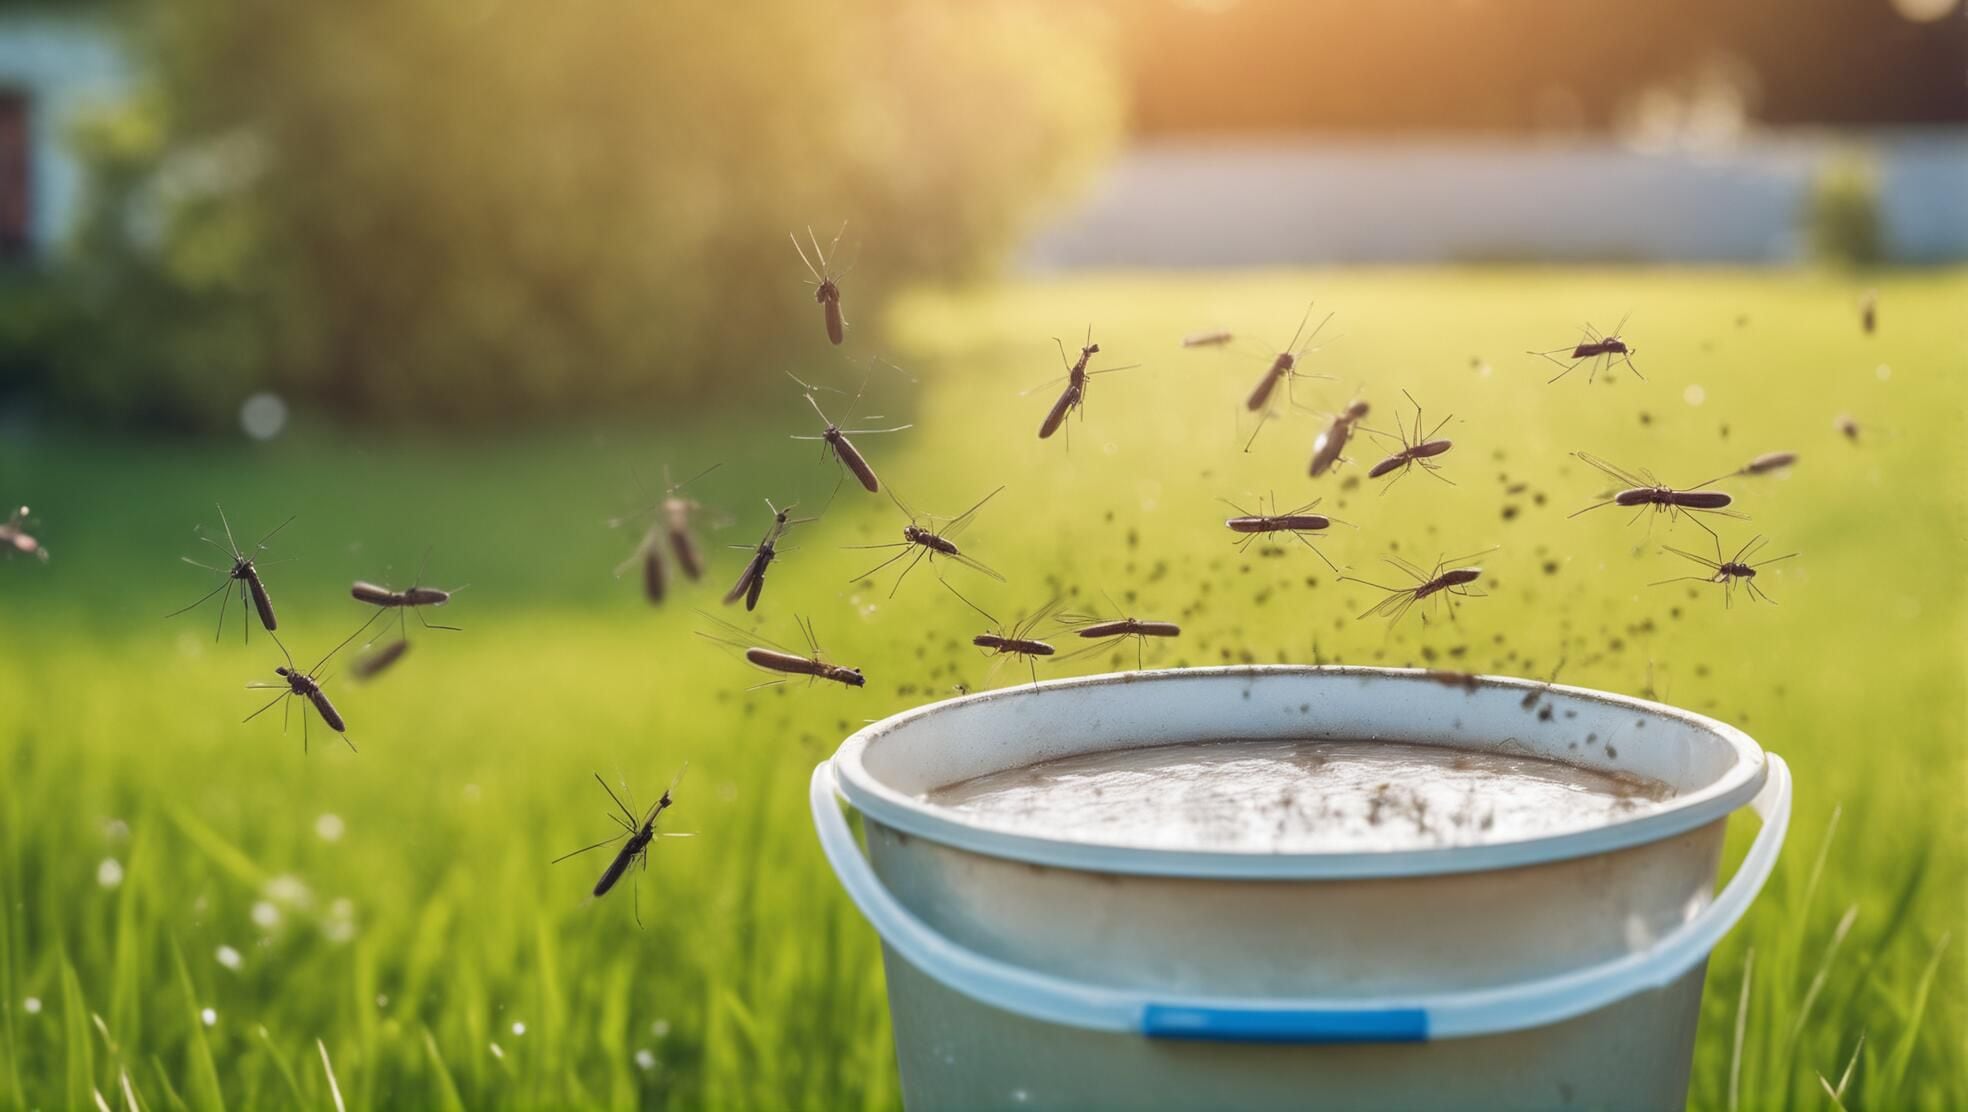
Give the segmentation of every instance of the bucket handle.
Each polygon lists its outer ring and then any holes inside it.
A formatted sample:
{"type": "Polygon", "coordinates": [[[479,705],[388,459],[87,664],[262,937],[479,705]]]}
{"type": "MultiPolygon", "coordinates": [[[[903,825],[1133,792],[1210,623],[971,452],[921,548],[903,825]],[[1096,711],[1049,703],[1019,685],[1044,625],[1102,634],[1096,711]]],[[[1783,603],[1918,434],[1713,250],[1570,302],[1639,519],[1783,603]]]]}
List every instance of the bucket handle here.
{"type": "Polygon", "coordinates": [[[1793,784],[1785,761],[1768,753],[1766,782],[1750,805],[1760,818],[1761,830],[1732,879],[1705,909],[1649,946],[1590,967],[1515,984],[1389,1000],[1369,1006],[1339,998],[1161,997],[1137,990],[1086,983],[1028,969],[976,953],[945,937],[909,911],[883,886],[859,848],[837,801],[833,762],[821,761],[811,779],[810,801],[821,846],[845,890],[886,944],[917,969],[949,988],[1006,1011],[1066,1026],[1160,1037],[1220,1041],[1306,1043],[1414,1042],[1491,1034],[1544,1025],[1591,1012],[1639,992],[1667,986],[1703,959],[1748,910],[1775,866],[1790,818],[1793,784]]]}

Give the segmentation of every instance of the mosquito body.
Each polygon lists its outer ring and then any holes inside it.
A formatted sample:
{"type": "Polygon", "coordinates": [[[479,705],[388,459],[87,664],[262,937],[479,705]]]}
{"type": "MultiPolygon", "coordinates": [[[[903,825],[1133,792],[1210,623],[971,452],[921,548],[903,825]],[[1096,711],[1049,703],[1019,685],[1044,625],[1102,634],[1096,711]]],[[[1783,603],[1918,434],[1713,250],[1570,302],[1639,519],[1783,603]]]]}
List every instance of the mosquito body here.
{"type": "Polygon", "coordinates": [[[391,667],[409,651],[410,644],[406,639],[400,638],[353,660],[349,670],[356,678],[364,680],[371,679],[391,667]]]}
{"type": "MultiPolygon", "coordinates": [[[[360,667],[352,666],[352,671],[361,678],[370,678],[379,674],[400,659],[408,649],[407,630],[407,614],[415,612],[424,628],[434,630],[459,631],[461,627],[432,623],[424,617],[423,608],[441,606],[449,602],[454,592],[439,588],[417,585],[398,590],[365,581],[355,581],[349,594],[356,600],[377,607],[377,617],[390,610],[396,611],[399,619],[399,637],[396,642],[361,660],[360,667]]],[[[422,564],[420,560],[418,579],[422,577],[422,564]]]]}
{"type": "Polygon", "coordinates": [[[650,516],[650,523],[637,547],[614,571],[617,579],[635,565],[641,565],[644,594],[651,604],[660,604],[666,595],[669,577],[663,550],[666,541],[679,566],[692,581],[701,578],[704,569],[703,561],[691,529],[691,516],[702,507],[697,501],[682,495],[681,490],[722,466],[715,464],[681,483],[670,482],[668,466],[664,467],[665,491],[659,501],[638,513],[612,519],[608,523],[611,528],[618,527],[638,516],[650,516]]]}
{"type": "Polygon", "coordinates": [[[264,536],[249,553],[242,553],[237,547],[222,508],[218,507],[227,541],[225,547],[201,533],[200,538],[230,556],[232,565],[224,568],[200,563],[187,557],[180,557],[187,563],[225,577],[224,582],[191,604],[165,616],[174,617],[197,608],[216,595],[223,595],[215,640],[222,634],[225,614],[231,595],[230,588],[237,582],[242,602],[242,634],[250,640],[250,624],[243,611],[249,596],[265,630],[272,634],[277,628],[277,619],[267,590],[258,571],[256,560],[272,538],[295,519],[291,516],[264,536]]]}
{"type": "Polygon", "coordinates": [[[35,556],[44,563],[50,558],[48,552],[35,537],[26,532],[24,526],[26,518],[30,512],[29,507],[23,505],[15,509],[5,523],[0,525],[0,548],[16,554],[35,556]]]}
{"type": "Polygon", "coordinates": [[[1398,415],[1395,430],[1401,448],[1373,466],[1368,473],[1368,479],[1377,479],[1392,473],[1396,476],[1389,481],[1383,492],[1416,467],[1450,485],[1455,484],[1439,473],[1439,465],[1432,460],[1450,450],[1454,443],[1447,439],[1438,439],[1437,435],[1453,416],[1446,417],[1424,436],[1422,429],[1422,408],[1405,389],[1403,393],[1415,408],[1414,430],[1412,441],[1399,424],[1398,415]]]}
{"type": "Polygon", "coordinates": [[[1128,639],[1134,639],[1137,647],[1137,668],[1142,667],[1143,647],[1148,638],[1175,638],[1181,635],[1180,626],[1175,623],[1124,616],[1112,619],[1089,613],[1069,613],[1060,615],[1060,623],[1073,629],[1079,638],[1099,642],[1060,659],[1069,660],[1085,655],[1103,653],[1128,639]]]}
{"type": "Polygon", "coordinates": [[[870,578],[897,561],[909,557],[909,562],[898,576],[889,597],[893,597],[903,579],[926,557],[933,563],[940,557],[1002,581],[1003,576],[960,550],[954,540],[973,521],[978,510],[1003,490],[1002,485],[985,496],[963,513],[947,519],[913,511],[890,490],[890,497],[909,519],[902,531],[903,541],[891,544],[846,546],[852,549],[902,549],[867,572],[853,578],[850,583],[870,578]]]}
{"type": "MultiPolygon", "coordinates": [[[[766,503],[773,512],[773,521],[759,544],[749,549],[753,553],[737,581],[724,597],[723,602],[728,606],[743,597],[747,611],[754,610],[761,594],[767,569],[777,554],[777,542],[792,525],[810,522],[812,518],[794,519],[790,515],[795,506],[779,509],[767,498],[766,503]]],[[[749,546],[730,546],[744,550],[749,546]]]]}
{"type": "Polygon", "coordinates": [[[1526,353],[1540,356],[1564,369],[1547,382],[1554,383],[1564,377],[1581,364],[1591,364],[1588,374],[1588,383],[1594,381],[1599,370],[1609,368],[1615,362],[1622,363],[1644,382],[1645,378],[1630,357],[1637,352],[1620,335],[1627,318],[1623,317],[1612,332],[1602,336],[1589,323],[1585,324],[1582,338],[1570,349],[1560,348],[1547,351],[1531,351],[1526,353]]]}
{"type": "Polygon", "coordinates": [[[1797,461],[1798,456],[1796,452],[1781,451],[1761,454],[1755,457],[1735,474],[1746,476],[1766,474],[1786,469],[1797,461]]]}
{"type": "MultiPolygon", "coordinates": [[[[321,672],[331,658],[362,634],[382,614],[381,610],[321,658],[315,665],[304,673],[297,669],[290,654],[281,646],[287,661],[286,666],[277,666],[274,671],[282,680],[277,683],[248,683],[247,689],[276,689],[282,692],[243,720],[248,723],[277,704],[283,705],[283,732],[285,732],[291,707],[286,700],[297,696],[310,703],[326,725],[340,736],[353,752],[356,748],[347,735],[345,720],[323,689],[325,678],[321,672]]],[[[302,713],[304,732],[304,753],[308,748],[308,717],[305,708],[302,713]]]]}
{"type": "Polygon", "coordinates": [[[1234,338],[1233,333],[1227,330],[1210,330],[1191,334],[1184,337],[1181,343],[1184,348],[1221,347],[1230,344],[1234,338]]]}
{"type": "Polygon", "coordinates": [[[1661,483],[1647,471],[1629,472],[1588,453],[1574,452],[1576,457],[1626,486],[1612,496],[1568,516],[1574,517],[1607,505],[1636,508],[1635,521],[1650,508],[1655,512],[1669,514],[1671,524],[1676,514],[1688,514],[1690,520],[1714,536],[1713,530],[1692,515],[1699,513],[1711,513],[1740,519],[1747,516],[1728,508],[1733,500],[1727,493],[1700,489],[1729,476],[1721,476],[1691,487],[1677,489],[1661,483]]]}
{"type": "Polygon", "coordinates": [[[1860,436],[1861,429],[1859,424],[1854,417],[1849,414],[1840,414],[1834,421],[1834,428],[1849,440],[1857,442],[1860,436]]]}
{"type": "Polygon", "coordinates": [[[1859,307],[1862,330],[1867,336],[1873,334],[1876,328],[1877,318],[1877,290],[1867,290],[1861,297],[1859,301],[1859,307]]]}
{"type": "Polygon", "coordinates": [[[838,282],[846,273],[834,274],[827,256],[838,244],[846,226],[844,222],[827,251],[821,251],[809,225],[809,239],[820,264],[816,267],[798,241],[796,233],[788,233],[814,280],[816,302],[822,306],[828,338],[833,345],[843,344],[845,324],[840,306],[841,293],[838,282]]]}
{"type": "Polygon", "coordinates": [[[1008,627],[945,582],[944,587],[992,624],[992,628],[971,638],[973,646],[986,651],[985,655],[998,658],[1000,664],[1006,658],[1020,658],[1026,660],[1032,681],[1037,685],[1035,659],[1056,655],[1056,646],[1033,636],[1043,624],[1060,606],[1061,600],[1056,598],[1008,627]]]}
{"type": "Polygon", "coordinates": [[[1277,512],[1273,495],[1273,513],[1252,513],[1234,503],[1224,500],[1238,515],[1225,520],[1225,526],[1242,537],[1237,543],[1240,552],[1247,550],[1254,542],[1263,537],[1275,537],[1281,534],[1294,538],[1317,555],[1336,572],[1337,568],[1308,538],[1307,534],[1324,532],[1333,522],[1328,516],[1311,512],[1323,499],[1316,499],[1301,506],[1284,512],[1277,512]]]}
{"type": "MultiPolygon", "coordinates": [[[[813,395],[813,388],[789,373],[793,380],[806,390],[804,396],[826,427],[819,436],[795,435],[794,440],[817,440],[824,444],[823,453],[830,454],[848,471],[852,472],[863,487],[871,493],[878,493],[880,488],[878,477],[866,459],[849,438],[849,434],[858,436],[884,434],[903,431],[914,426],[908,424],[886,428],[843,429],[822,411],[813,395]]],[[[854,402],[857,407],[860,397],[858,393],[854,402]]]]}
{"type": "MultiPolygon", "coordinates": [[[[1094,371],[1087,369],[1091,357],[1101,351],[1099,345],[1091,341],[1091,324],[1077,359],[1069,361],[1066,357],[1062,341],[1055,337],[1063,364],[1067,367],[1066,385],[1043,421],[1038,434],[1040,439],[1048,439],[1058,431],[1072,412],[1079,410],[1084,418],[1084,405],[1091,376],[1135,369],[1139,364],[1127,365],[1094,371]]],[[[1024,392],[1029,393],[1061,381],[1054,379],[1024,392]]]]}
{"type": "MultiPolygon", "coordinates": [[[[740,651],[747,662],[758,668],[784,676],[804,676],[811,680],[824,680],[848,687],[862,687],[867,682],[860,669],[836,665],[826,661],[821,653],[811,620],[794,617],[810,650],[806,655],[798,654],[756,632],[746,630],[701,611],[700,615],[715,624],[723,632],[716,634],[699,631],[699,636],[740,651]]],[[[750,690],[786,682],[781,678],[755,685],[750,690]]]]}
{"type": "Polygon", "coordinates": [[[1334,416],[1330,425],[1316,438],[1309,468],[1310,477],[1319,477],[1332,468],[1340,459],[1346,444],[1354,428],[1369,412],[1369,404],[1363,400],[1355,400],[1342,412],[1334,416]]]}
{"type": "MultiPolygon", "coordinates": [[[[632,866],[640,863],[646,870],[649,847],[657,837],[692,837],[689,833],[655,831],[655,824],[660,815],[673,805],[673,792],[688,767],[687,762],[670,786],[648,812],[640,817],[596,772],[595,778],[621,812],[619,816],[609,811],[609,818],[622,828],[621,833],[555,858],[552,863],[557,863],[590,851],[622,842],[621,846],[592,889],[593,898],[603,897],[617,885],[632,866]]],[[[635,919],[640,928],[639,899],[639,894],[633,900],[635,919]]]]}
{"type": "Polygon", "coordinates": [[[1675,548],[1664,546],[1665,550],[1701,565],[1710,570],[1708,575],[1674,577],[1651,584],[1655,586],[1690,580],[1724,585],[1725,608],[1732,605],[1733,590],[1737,584],[1743,585],[1750,597],[1775,604],[1773,600],[1757,586],[1754,580],[1761,568],[1797,556],[1795,552],[1774,558],[1754,562],[1750,560],[1767,542],[1766,537],[1756,536],[1743,545],[1736,554],[1724,560],[1718,543],[1715,560],[1675,548]]]}
{"type": "Polygon", "coordinates": [[[1291,380],[1301,376],[1297,369],[1298,362],[1312,350],[1311,345],[1331,317],[1330,312],[1308,336],[1303,334],[1313,306],[1309,303],[1305,314],[1289,345],[1274,355],[1268,368],[1246,400],[1246,408],[1253,412],[1264,410],[1280,382],[1285,382],[1289,393],[1291,380]]]}
{"type": "Polygon", "coordinates": [[[1469,587],[1482,577],[1480,566],[1455,566],[1495,550],[1487,549],[1467,556],[1438,561],[1428,572],[1399,557],[1385,557],[1386,562],[1415,581],[1410,587],[1392,587],[1349,576],[1341,577],[1387,592],[1387,596],[1357,617],[1362,620],[1374,616],[1387,616],[1395,624],[1417,603],[1439,595],[1448,606],[1451,622],[1454,618],[1454,598],[1484,597],[1469,587]]]}

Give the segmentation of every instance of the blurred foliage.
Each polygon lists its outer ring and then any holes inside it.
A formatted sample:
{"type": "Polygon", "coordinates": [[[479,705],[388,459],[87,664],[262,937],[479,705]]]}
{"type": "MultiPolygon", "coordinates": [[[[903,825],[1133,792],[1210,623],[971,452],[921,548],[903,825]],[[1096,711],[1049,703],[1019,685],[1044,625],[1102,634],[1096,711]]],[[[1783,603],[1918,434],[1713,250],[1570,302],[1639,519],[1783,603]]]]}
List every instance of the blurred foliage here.
{"type": "Polygon", "coordinates": [[[1863,154],[1847,153],[1828,162],[1817,174],[1807,208],[1807,230],[1813,253],[1820,261],[1849,266],[1877,265],[1884,258],[1884,250],[1877,167],[1863,154]]]}
{"type": "Polygon", "coordinates": [[[538,5],[402,0],[268,7],[227,0],[182,0],[141,17],[157,92],[86,129],[78,139],[95,187],[66,272],[49,385],[58,397],[103,415],[190,425],[228,420],[245,393],[264,387],[364,418],[440,421],[509,420],[725,392],[826,340],[788,231],[812,225],[824,244],[841,225],[849,354],[872,352],[869,331],[885,293],[902,280],[962,276],[990,266],[1040,211],[1112,148],[1122,120],[1118,86],[1089,15],[1018,2],[983,5],[864,0],[818,6],[775,0],[731,6],[670,3],[538,5]]]}

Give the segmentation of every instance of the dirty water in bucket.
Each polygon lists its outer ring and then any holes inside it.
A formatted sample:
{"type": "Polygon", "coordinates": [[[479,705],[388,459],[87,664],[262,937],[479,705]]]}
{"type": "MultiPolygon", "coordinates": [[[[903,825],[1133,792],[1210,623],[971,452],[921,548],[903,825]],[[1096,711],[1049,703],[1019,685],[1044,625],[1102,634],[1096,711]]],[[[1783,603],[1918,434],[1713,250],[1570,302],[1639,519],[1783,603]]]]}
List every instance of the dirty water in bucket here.
{"type": "Polygon", "coordinates": [[[1514,841],[1595,827],[1644,813],[1674,796],[1671,788],[1658,782],[1520,754],[1381,740],[1221,739],[1083,754],[994,773],[933,789],[923,799],[969,823],[1016,833],[1090,843],[1162,849],[1284,853],[1393,851],[1514,841]]]}

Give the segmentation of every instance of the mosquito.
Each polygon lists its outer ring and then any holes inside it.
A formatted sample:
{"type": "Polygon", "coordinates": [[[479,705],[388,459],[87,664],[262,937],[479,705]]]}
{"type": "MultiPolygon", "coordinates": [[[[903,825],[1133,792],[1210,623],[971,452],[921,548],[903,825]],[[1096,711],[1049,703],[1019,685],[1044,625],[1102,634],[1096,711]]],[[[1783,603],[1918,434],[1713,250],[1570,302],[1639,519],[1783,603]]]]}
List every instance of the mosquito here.
{"type": "Polygon", "coordinates": [[[22,505],[15,509],[5,523],[0,525],[0,548],[6,548],[15,553],[35,556],[44,563],[49,559],[49,553],[35,537],[25,532],[24,525],[30,510],[28,506],[22,505]]]}
{"type": "Polygon", "coordinates": [[[1741,476],[1758,475],[1770,473],[1785,469],[1793,465],[1798,459],[1798,453],[1786,451],[1766,453],[1756,456],[1734,474],[1741,476]]]}
{"type": "Polygon", "coordinates": [[[1005,657],[1020,657],[1026,660],[1033,684],[1037,684],[1035,658],[1055,656],[1056,647],[1033,636],[1044,622],[1058,609],[1062,601],[1056,597],[1043,606],[1008,627],[944,581],[945,588],[992,624],[991,630],[972,636],[972,645],[987,651],[985,655],[997,658],[1000,665],[1005,657]]]}
{"type": "Polygon", "coordinates": [[[1309,468],[1310,477],[1319,477],[1331,468],[1339,460],[1353,429],[1369,412],[1369,404],[1363,400],[1355,400],[1342,412],[1334,416],[1331,425],[1316,438],[1309,468]]]}
{"type": "MultiPolygon", "coordinates": [[[[1383,493],[1417,466],[1427,473],[1451,485],[1456,485],[1439,473],[1439,465],[1432,460],[1451,449],[1453,442],[1447,439],[1437,439],[1437,435],[1454,415],[1447,416],[1425,435],[1422,431],[1422,408],[1407,390],[1402,393],[1415,408],[1413,440],[1402,429],[1397,418],[1395,429],[1401,448],[1373,466],[1368,473],[1368,479],[1377,479],[1394,472],[1399,472],[1383,489],[1383,493]]],[[[1385,435],[1375,433],[1383,441],[1388,439],[1385,435]]]]}
{"type": "MultiPolygon", "coordinates": [[[[850,687],[863,687],[867,681],[860,669],[831,664],[824,660],[811,620],[795,616],[795,622],[806,640],[809,651],[807,655],[800,655],[754,631],[748,631],[699,610],[700,615],[715,624],[729,636],[698,632],[701,637],[740,650],[749,664],[785,676],[804,676],[811,680],[826,680],[850,687]]],[[[785,683],[782,677],[755,685],[750,690],[785,683]]]]}
{"type": "MultiPolygon", "coordinates": [[[[819,436],[795,435],[791,439],[824,442],[823,455],[830,454],[847,470],[851,471],[864,488],[871,493],[879,493],[880,486],[877,476],[862,454],[849,439],[849,435],[870,435],[900,432],[913,427],[911,423],[887,428],[843,429],[825,414],[818,405],[813,393],[816,388],[807,384],[788,372],[788,376],[805,390],[804,396],[826,427],[819,436]]],[[[849,411],[850,419],[862,395],[857,393],[849,411]]],[[[835,493],[840,485],[837,481],[835,493]]]]}
{"type": "Polygon", "coordinates": [[[1288,400],[1294,403],[1292,383],[1300,377],[1329,379],[1329,376],[1308,375],[1297,370],[1299,362],[1314,349],[1313,342],[1333,316],[1330,312],[1308,336],[1303,333],[1316,303],[1309,303],[1289,346],[1273,355],[1264,374],[1246,400],[1246,409],[1261,414],[1245,446],[1247,453],[1271,414],[1269,405],[1279,383],[1285,383],[1288,400]]]}
{"type": "Polygon", "coordinates": [[[1005,488],[1001,485],[961,514],[948,518],[914,512],[890,489],[890,497],[910,521],[902,530],[903,541],[890,544],[845,546],[851,549],[902,549],[867,572],[850,579],[851,583],[871,578],[896,561],[913,556],[898,576],[889,596],[893,598],[900,584],[919,562],[928,557],[932,564],[940,556],[1003,582],[1002,575],[960,551],[954,540],[975,518],[976,512],[1005,488]]]}
{"type": "Polygon", "coordinates": [[[1562,348],[1545,351],[1530,351],[1526,353],[1540,356],[1565,369],[1547,382],[1552,384],[1564,377],[1582,363],[1592,363],[1587,382],[1595,381],[1597,370],[1607,369],[1616,361],[1622,363],[1644,382],[1645,378],[1630,358],[1636,351],[1620,335],[1629,315],[1623,317],[1611,333],[1602,336],[1588,323],[1584,325],[1584,333],[1565,358],[1558,357],[1568,349],[1562,348]]]}
{"type": "Polygon", "coordinates": [[[743,597],[748,611],[755,609],[763,587],[766,571],[777,553],[776,544],[786,531],[795,525],[811,522],[815,518],[791,518],[791,512],[797,504],[781,510],[766,498],[766,503],[773,512],[773,521],[763,538],[755,547],[738,545],[728,546],[740,550],[749,549],[753,554],[737,581],[722,599],[727,606],[743,597]]]}
{"type": "MultiPolygon", "coordinates": [[[[1068,613],[1059,615],[1059,623],[1075,630],[1078,637],[1100,642],[1063,657],[1061,661],[1075,659],[1083,655],[1104,653],[1128,638],[1135,639],[1137,648],[1137,669],[1142,668],[1143,646],[1147,638],[1176,638],[1182,633],[1179,625],[1169,622],[1141,619],[1130,616],[1109,619],[1092,613],[1068,613]]],[[[1121,609],[1110,597],[1107,602],[1117,611],[1121,609]]]]}
{"type": "Polygon", "coordinates": [[[1482,569],[1477,566],[1455,566],[1496,550],[1492,548],[1460,557],[1440,560],[1428,572],[1397,556],[1384,557],[1386,562],[1415,581],[1414,586],[1392,587],[1351,576],[1341,577],[1388,593],[1386,597],[1358,616],[1361,620],[1373,616],[1386,616],[1395,624],[1417,603],[1439,595],[1449,607],[1450,621],[1454,620],[1454,597],[1484,597],[1481,593],[1468,588],[1481,577],[1482,569]]]}
{"type": "Polygon", "coordinates": [[[1746,515],[1728,508],[1733,500],[1727,493],[1700,489],[1729,476],[1724,475],[1687,488],[1672,488],[1661,483],[1648,471],[1629,472],[1589,453],[1575,452],[1576,457],[1626,486],[1613,496],[1569,515],[1574,517],[1607,505],[1638,508],[1634,521],[1650,507],[1657,513],[1668,513],[1671,524],[1677,512],[1688,514],[1690,520],[1715,537],[1714,531],[1692,514],[1711,513],[1746,520],[1746,515]]]}
{"type": "Polygon", "coordinates": [[[827,257],[838,245],[846,226],[845,221],[826,251],[820,249],[810,226],[806,229],[820,266],[816,267],[798,241],[796,233],[788,234],[814,280],[816,302],[822,305],[828,337],[834,345],[842,345],[846,325],[841,313],[838,281],[845,277],[846,272],[834,273],[827,257]]]}
{"type": "MultiPolygon", "coordinates": [[[[1054,337],[1067,372],[1063,379],[1068,383],[1049,411],[1039,430],[1039,439],[1048,439],[1060,429],[1069,415],[1078,409],[1084,419],[1084,405],[1090,378],[1097,375],[1112,373],[1138,368],[1141,364],[1133,364],[1093,371],[1088,370],[1089,359],[1100,351],[1100,346],[1091,341],[1091,325],[1089,325],[1086,338],[1076,360],[1067,360],[1061,339],[1054,337]]],[[[1022,392],[1021,397],[1052,385],[1062,379],[1053,379],[1022,392]]]]}
{"type": "MultiPolygon", "coordinates": [[[[1324,499],[1316,499],[1301,506],[1281,513],[1276,511],[1276,497],[1272,495],[1272,513],[1253,513],[1226,499],[1220,499],[1239,514],[1226,520],[1225,525],[1233,532],[1244,536],[1237,544],[1241,553],[1260,537],[1286,534],[1298,540],[1335,571],[1339,570],[1308,538],[1306,534],[1322,532],[1330,527],[1332,519],[1326,515],[1310,512],[1324,499]]],[[[1264,504],[1260,501],[1260,512],[1264,504]]]]}
{"type": "Polygon", "coordinates": [[[1208,330],[1187,335],[1182,339],[1181,344],[1184,348],[1219,347],[1229,345],[1234,339],[1233,333],[1227,330],[1208,330]]]}
{"type": "MultiPolygon", "coordinates": [[[[276,636],[275,643],[281,647],[288,663],[273,670],[283,679],[278,683],[248,683],[247,689],[277,689],[282,692],[242,721],[249,722],[277,704],[283,705],[283,734],[287,729],[291,706],[287,701],[290,697],[299,696],[310,702],[329,728],[339,734],[353,752],[357,749],[347,735],[345,720],[323,690],[324,679],[320,671],[336,653],[360,636],[382,614],[380,610],[354,632],[333,648],[304,674],[295,668],[293,658],[276,636]]],[[[305,709],[302,714],[304,731],[304,754],[308,749],[308,719],[305,709]]]]}
{"type": "Polygon", "coordinates": [[[165,616],[174,617],[201,606],[215,595],[223,595],[215,639],[222,635],[225,613],[231,596],[229,588],[237,581],[242,602],[242,635],[250,641],[250,623],[245,616],[246,599],[249,594],[265,631],[271,633],[277,629],[277,621],[270,598],[256,566],[256,560],[272,538],[295,519],[291,516],[264,536],[253,548],[250,555],[239,551],[222,508],[218,507],[228,543],[224,546],[201,532],[198,538],[230,555],[232,562],[229,569],[200,563],[187,557],[180,557],[187,563],[226,577],[222,583],[193,603],[165,616]]]}
{"type": "Polygon", "coordinates": [[[1859,306],[1862,329],[1865,334],[1870,335],[1874,333],[1877,321],[1877,290],[1866,290],[1859,300],[1859,306]]]}
{"type": "Polygon", "coordinates": [[[692,515],[703,507],[696,500],[681,495],[683,490],[719,468],[722,464],[714,464],[681,483],[671,481],[668,464],[663,469],[665,487],[663,496],[647,508],[625,516],[609,519],[609,528],[618,528],[637,517],[650,516],[650,523],[641,540],[629,557],[616,567],[614,574],[618,578],[638,562],[642,565],[645,596],[652,604],[661,603],[666,593],[668,575],[662,552],[665,539],[684,574],[693,581],[701,578],[705,566],[690,526],[692,515]]]}
{"type": "MultiPolygon", "coordinates": [[[[657,837],[693,837],[692,833],[657,831],[653,828],[660,814],[673,805],[673,792],[688,767],[687,761],[673,782],[647,814],[638,821],[638,813],[622,800],[597,772],[594,777],[621,812],[620,816],[608,811],[608,816],[622,828],[622,832],[554,859],[552,863],[557,863],[590,851],[626,840],[593,887],[592,894],[595,898],[603,897],[616,886],[632,865],[640,862],[646,871],[649,847],[657,837]]],[[[633,896],[634,913],[638,928],[642,925],[639,912],[639,893],[633,896]]],[[[623,795],[629,794],[625,783],[623,795]]],[[[637,891],[631,883],[632,894],[637,891]]]]}
{"type": "Polygon", "coordinates": [[[382,673],[399,660],[410,648],[409,642],[404,638],[399,638],[363,655],[358,656],[350,664],[350,673],[360,680],[368,680],[382,673]]]}
{"type": "Polygon", "coordinates": [[[1715,560],[1676,548],[1664,546],[1664,550],[1704,566],[1711,574],[1676,577],[1655,582],[1654,586],[1689,580],[1723,584],[1725,588],[1725,609],[1731,606],[1734,587],[1739,581],[1752,598],[1776,604],[1753,582],[1760,569],[1795,556],[1795,552],[1778,557],[1751,563],[1751,558],[1767,543],[1767,539],[1759,535],[1743,545],[1734,556],[1724,560],[1718,541],[1715,560]]]}
{"type": "Polygon", "coordinates": [[[362,667],[351,669],[361,678],[369,678],[381,673],[408,651],[407,614],[414,611],[425,628],[433,630],[460,631],[460,627],[431,623],[423,615],[422,608],[446,605],[455,591],[420,585],[424,564],[420,559],[416,585],[398,590],[365,581],[353,582],[350,593],[355,600],[378,607],[378,615],[387,610],[396,610],[399,618],[399,637],[395,643],[362,660],[362,667]]]}

